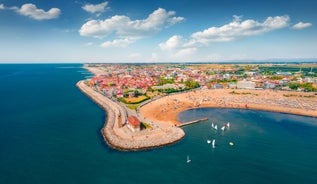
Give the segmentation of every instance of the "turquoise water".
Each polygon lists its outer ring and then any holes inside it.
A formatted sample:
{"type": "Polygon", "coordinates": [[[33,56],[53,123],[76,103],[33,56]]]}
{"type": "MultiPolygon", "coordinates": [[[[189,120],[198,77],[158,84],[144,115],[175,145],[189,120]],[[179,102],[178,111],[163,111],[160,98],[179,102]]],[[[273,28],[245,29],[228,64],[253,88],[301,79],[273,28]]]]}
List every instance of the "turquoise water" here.
{"type": "Polygon", "coordinates": [[[317,183],[317,119],[314,118],[276,113],[254,111],[217,109],[201,109],[191,110],[180,114],[180,120],[187,121],[203,117],[209,117],[208,121],[183,128],[187,135],[181,142],[170,146],[158,149],[138,152],[119,152],[108,147],[104,142],[99,131],[107,115],[95,104],[75,87],[76,82],[90,75],[79,64],[59,65],[53,64],[41,65],[31,64],[29,65],[0,65],[0,183],[131,183],[261,183],[317,183]],[[211,130],[211,122],[217,123],[218,127],[228,121],[232,123],[230,129],[224,132],[211,130]],[[216,139],[216,148],[212,149],[211,145],[206,143],[206,139],[216,139]],[[185,161],[188,154],[192,160],[188,165],[185,161]],[[230,147],[228,141],[233,141],[236,146],[230,147]]]}

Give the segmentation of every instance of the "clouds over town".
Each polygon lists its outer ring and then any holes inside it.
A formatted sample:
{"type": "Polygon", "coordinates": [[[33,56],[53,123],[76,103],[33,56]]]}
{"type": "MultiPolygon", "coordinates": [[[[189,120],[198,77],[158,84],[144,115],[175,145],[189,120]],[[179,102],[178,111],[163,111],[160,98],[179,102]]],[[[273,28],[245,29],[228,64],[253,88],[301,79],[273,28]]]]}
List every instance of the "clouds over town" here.
{"type": "Polygon", "coordinates": [[[184,17],[175,17],[176,11],[167,11],[163,8],[159,8],[150,14],[149,14],[147,18],[139,20],[131,20],[130,17],[123,15],[116,15],[111,17],[104,20],[91,20],[83,24],[79,32],[81,36],[87,36],[97,38],[102,38],[106,37],[111,34],[115,34],[116,39],[111,41],[107,41],[101,46],[106,47],[111,46],[116,47],[120,47],[125,46],[139,39],[150,36],[154,35],[164,29],[175,24],[184,20],[184,17]]]}
{"type": "MultiPolygon", "coordinates": [[[[249,19],[242,21],[242,17],[234,15],[232,21],[222,26],[218,27],[213,26],[204,30],[192,33],[189,38],[185,38],[180,35],[175,35],[171,37],[166,41],[159,44],[160,49],[163,51],[169,51],[175,55],[179,55],[179,53],[194,53],[198,48],[203,47],[207,47],[214,43],[221,42],[230,42],[238,40],[244,38],[252,36],[259,35],[279,29],[285,28],[290,26],[290,17],[287,15],[271,17],[267,17],[263,22],[261,22],[251,19],[249,19]]],[[[300,22],[291,28],[298,29],[302,29],[310,27],[313,24],[300,22]]]]}
{"type": "Polygon", "coordinates": [[[20,8],[15,6],[11,7],[5,7],[5,5],[4,4],[0,4],[0,11],[2,8],[2,10],[6,9],[15,11],[16,12],[21,15],[29,17],[36,20],[44,20],[55,19],[59,17],[61,13],[61,10],[58,8],[52,8],[47,11],[44,10],[39,8],[38,9],[36,5],[30,3],[26,4],[23,4],[20,8]]]}
{"type": "Polygon", "coordinates": [[[298,30],[308,28],[312,26],[312,23],[307,23],[309,22],[306,23],[300,22],[292,26],[292,28],[298,30]]]}
{"type": "MultiPolygon", "coordinates": [[[[287,56],[291,53],[296,57],[317,57],[315,47],[317,42],[315,20],[316,14],[313,8],[316,3],[306,0],[294,0],[302,5],[302,1],[306,2],[304,9],[289,9],[290,5],[284,3],[285,8],[271,8],[281,6],[271,1],[245,5],[232,1],[232,7],[223,6],[223,2],[209,2],[204,0],[190,1],[180,1],[185,6],[179,6],[178,1],[170,1],[156,0],[156,3],[146,2],[141,0],[129,1],[96,0],[80,1],[38,1],[30,0],[28,4],[21,0],[12,1],[5,0],[0,3],[0,29],[5,37],[1,39],[4,45],[11,45],[13,40],[17,44],[11,49],[20,48],[32,38],[33,49],[32,56],[41,55],[35,50],[44,49],[42,42],[58,50],[67,50],[71,48],[71,52],[64,53],[70,58],[75,58],[71,53],[76,51],[76,58],[99,60],[124,60],[125,56],[135,56],[130,58],[140,61],[173,61],[210,60],[217,58],[224,59],[229,58],[254,58],[261,54],[262,58],[287,56]],[[278,37],[279,41],[275,42],[278,37]]],[[[30,52],[22,50],[28,57],[30,52]]],[[[8,48],[3,45],[2,50],[8,48]]]]}
{"type": "Polygon", "coordinates": [[[85,4],[83,7],[82,5],[82,9],[83,9],[88,12],[93,13],[100,13],[105,12],[107,8],[108,3],[107,1],[99,4],[93,5],[95,4],[85,4]]]}

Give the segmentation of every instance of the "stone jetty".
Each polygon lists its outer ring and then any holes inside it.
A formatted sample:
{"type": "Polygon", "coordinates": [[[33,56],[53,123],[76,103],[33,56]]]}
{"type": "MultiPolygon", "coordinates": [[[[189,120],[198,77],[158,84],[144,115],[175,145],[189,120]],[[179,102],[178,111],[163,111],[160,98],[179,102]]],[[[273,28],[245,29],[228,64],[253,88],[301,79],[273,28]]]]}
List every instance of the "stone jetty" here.
{"type": "Polygon", "coordinates": [[[167,145],[172,144],[182,139],[185,135],[184,131],[180,128],[175,126],[163,126],[159,123],[151,122],[151,128],[140,131],[132,131],[126,126],[127,116],[128,116],[125,107],[122,107],[118,102],[103,95],[85,84],[85,81],[79,81],[76,85],[81,91],[89,97],[95,102],[103,108],[107,113],[107,117],[104,126],[101,131],[102,135],[109,146],[115,149],[125,151],[132,151],[148,149],[159,147],[167,145]]]}

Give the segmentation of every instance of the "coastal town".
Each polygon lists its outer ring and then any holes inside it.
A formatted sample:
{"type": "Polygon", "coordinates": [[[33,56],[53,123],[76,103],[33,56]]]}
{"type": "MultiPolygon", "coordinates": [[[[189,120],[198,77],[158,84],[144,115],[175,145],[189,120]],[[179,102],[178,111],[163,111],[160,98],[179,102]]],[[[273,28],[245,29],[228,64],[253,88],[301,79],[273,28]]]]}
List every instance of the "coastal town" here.
{"type": "Polygon", "coordinates": [[[120,98],[129,96],[131,98],[135,93],[140,94],[146,94],[149,92],[157,91],[167,93],[182,91],[199,87],[206,89],[223,89],[227,88],[234,89],[266,89],[290,91],[313,91],[317,92],[317,64],[310,63],[306,64],[231,64],[140,64],[136,65],[130,64],[90,64],[86,65],[88,69],[97,75],[89,81],[89,86],[95,86],[109,96],[113,96],[120,98]]]}
{"type": "Polygon", "coordinates": [[[297,64],[291,64],[87,64],[83,67],[95,75],[76,84],[81,90],[107,111],[107,119],[102,134],[109,145],[120,150],[137,150],[158,147],[174,143],[182,139],[185,135],[184,131],[179,127],[189,122],[180,122],[177,117],[179,113],[188,109],[209,107],[220,108],[233,108],[263,110],[294,114],[317,117],[317,63],[297,64]]]}

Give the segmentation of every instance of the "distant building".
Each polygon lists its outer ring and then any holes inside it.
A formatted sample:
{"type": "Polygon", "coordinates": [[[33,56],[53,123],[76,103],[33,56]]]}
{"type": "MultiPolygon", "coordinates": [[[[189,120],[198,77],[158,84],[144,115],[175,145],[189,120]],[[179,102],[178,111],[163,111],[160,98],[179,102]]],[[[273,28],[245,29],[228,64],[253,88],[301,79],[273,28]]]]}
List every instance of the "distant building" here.
{"type": "Polygon", "coordinates": [[[238,81],[237,84],[237,88],[240,89],[254,89],[256,85],[256,83],[255,82],[243,80],[244,81],[238,81]]]}
{"type": "Polygon", "coordinates": [[[123,96],[123,92],[122,91],[118,91],[116,95],[118,99],[119,98],[122,98],[123,96]]]}
{"type": "Polygon", "coordinates": [[[223,77],[223,79],[228,79],[229,81],[232,77],[232,75],[230,74],[224,74],[223,77]]]}
{"type": "Polygon", "coordinates": [[[135,95],[135,93],[134,92],[130,92],[128,93],[129,97],[129,98],[133,98],[135,95]]]}
{"type": "Polygon", "coordinates": [[[276,84],[270,82],[267,82],[263,83],[263,88],[268,89],[272,89],[276,88],[276,84]]]}
{"type": "Polygon", "coordinates": [[[237,83],[229,83],[228,88],[232,89],[236,89],[237,87],[237,83]]]}
{"type": "Polygon", "coordinates": [[[247,76],[252,76],[259,75],[259,72],[255,72],[249,71],[250,72],[245,72],[245,74],[249,75],[247,76]]]}
{"type": "Polygon", "coordinates": [[[304,82],[313,83],[313,78],[309,77],[305,77],[304,82]]]}
{"type": "Polygon", "coordinates": [[[291,91],[292,90],[288,87],[290,86],[285,86],[280,89],[287,91],[291,91]]]}
{"type": "Polygon", "coordinates": [[[224,87],[220,84],[214,84],[213,87],[215,89],[222,89],[224,87]]]}
{"type": "Polygon", "coordinates": [[[181,89],[185,88],[185,85],[183,84],[165,84],[161,86],[152,86],[153,89],[172,89],[170,88],[174,89],[178,89],[181,88],[181,89]]]}
{"type": "Polygon", "coordinates": [[[289,81],[288,83],[288,80],[286,80],[282,79],[284,80],[279,80],[278,83],[280,85],[288,85],[289,81]]]}
{"type": "Polygon", "coordinates": [[[127,125],[131,130],[131,131],[135,132],[133,131],[140,131],[140,129],[141,123],[137,117],[133,116],[129,116],[127,120],[127,125]]]}
{"type": "Polygon", "coordinates": [[[275,72],[276,75],[289,76],[293,75],[290,73],[292,72],[275,72]]]}

